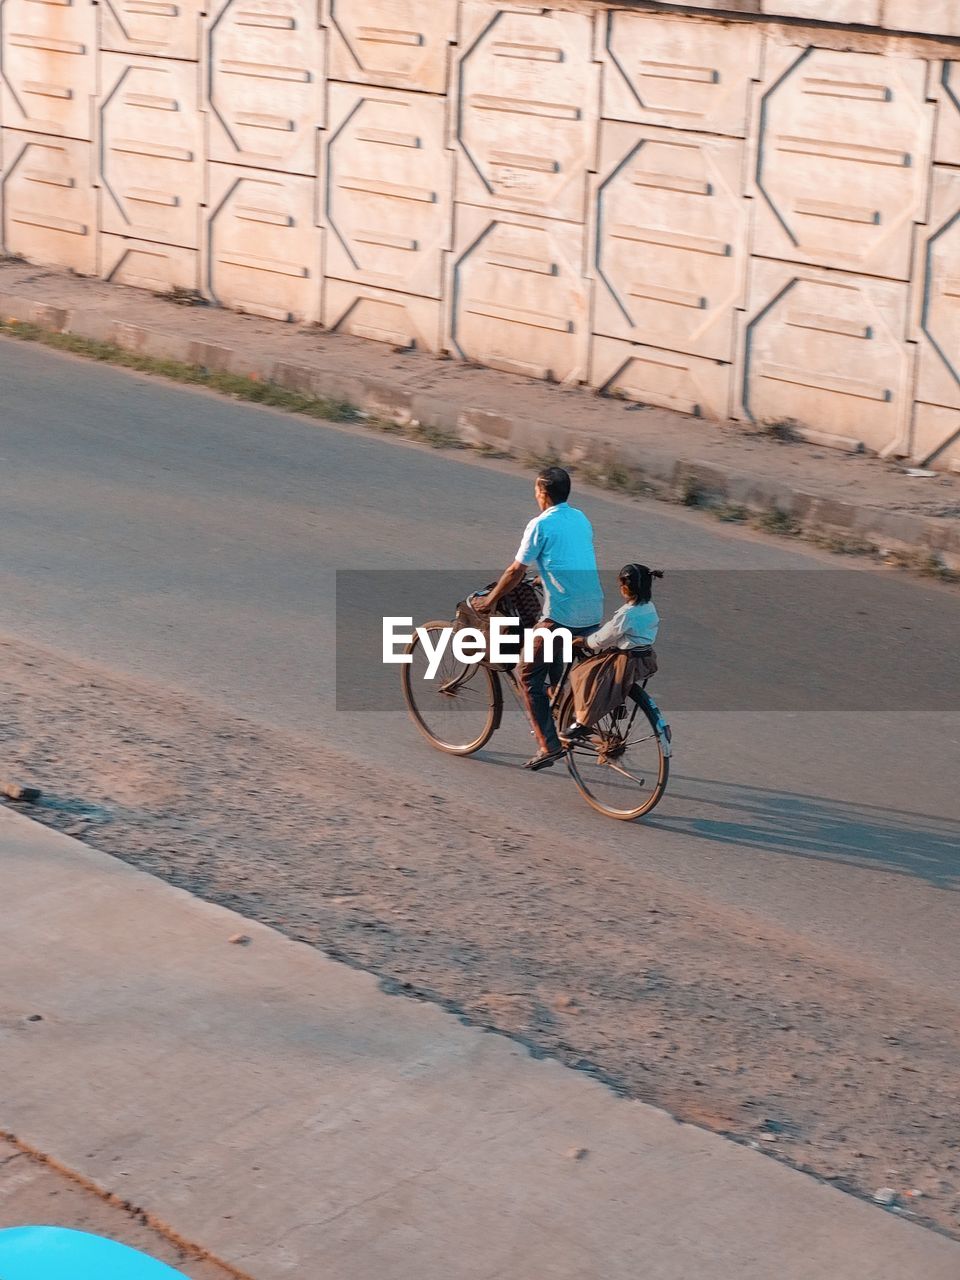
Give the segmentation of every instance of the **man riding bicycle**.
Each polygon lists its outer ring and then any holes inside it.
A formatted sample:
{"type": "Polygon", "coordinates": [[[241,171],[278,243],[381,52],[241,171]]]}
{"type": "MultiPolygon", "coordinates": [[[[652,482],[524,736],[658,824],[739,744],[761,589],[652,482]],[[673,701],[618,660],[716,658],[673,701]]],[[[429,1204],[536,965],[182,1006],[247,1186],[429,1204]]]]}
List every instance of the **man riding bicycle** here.
{"type": "MultiPolygon", "coordinates": [[[[558,466],[543,469],[536,478],[535,497],[541,513],[528,523],[513,562],[506,568],[493,590],[473,603],[479,613],[491,613],[501,598],[520,584],[529,568],[535,568],[543,589],[543,612],[539,628],[565,627],[575,636],[587,636],[600,625],[603,615],[603,593],[597,568],[592,527],[583,513],[567,504],[572,482],[569,473],[558,466]]],[[[517,673],[526,711],[538,743],[538,751],[523,766],[534,771],[551,766],[566,753],[554,725],[547,688],[549,677],[558,678],[561,671],[551,672],[551,664],[546,661],[543,638],[537,637],[531,662],[520,662],[517,673]]]]}

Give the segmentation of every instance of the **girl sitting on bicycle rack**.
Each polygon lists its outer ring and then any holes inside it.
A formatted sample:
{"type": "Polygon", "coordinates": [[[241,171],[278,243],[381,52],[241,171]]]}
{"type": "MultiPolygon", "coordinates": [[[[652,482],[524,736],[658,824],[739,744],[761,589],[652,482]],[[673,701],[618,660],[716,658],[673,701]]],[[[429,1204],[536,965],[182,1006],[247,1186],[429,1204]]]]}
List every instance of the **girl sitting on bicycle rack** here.
{"type": "Polygon", "coordinates": [[[618,576],[620,593],[625,602],[606,623],[590,636],[574,639],[575,650],[587,658],[572,669],[569,679],[574,698],[575,720],[560,734],[564,743],[574,743],[589,736],[591,726],[622,705],[634,683],[643,682],[657,671],[657,660],[653,648],[659,629],[659,614],[652,600],[652,582],[663,577],[663,572],[632,562],[621,569],[618,576]]]}

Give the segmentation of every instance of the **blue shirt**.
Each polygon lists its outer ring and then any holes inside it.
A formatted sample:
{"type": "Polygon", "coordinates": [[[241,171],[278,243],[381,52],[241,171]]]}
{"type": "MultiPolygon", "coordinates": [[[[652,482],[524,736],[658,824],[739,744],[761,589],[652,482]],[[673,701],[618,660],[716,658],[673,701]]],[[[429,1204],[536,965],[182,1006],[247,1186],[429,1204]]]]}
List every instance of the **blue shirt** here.
{"type": "Polygon", "coordinates": [[[568,627],[589,627],[600,623],[603,615],[603,593],[597,569],[592,527],[583,513],[564,502],[547,509],[528,523],[515,558],[517,562],[536,569],[544,589],[543,618],[568,627]]]}

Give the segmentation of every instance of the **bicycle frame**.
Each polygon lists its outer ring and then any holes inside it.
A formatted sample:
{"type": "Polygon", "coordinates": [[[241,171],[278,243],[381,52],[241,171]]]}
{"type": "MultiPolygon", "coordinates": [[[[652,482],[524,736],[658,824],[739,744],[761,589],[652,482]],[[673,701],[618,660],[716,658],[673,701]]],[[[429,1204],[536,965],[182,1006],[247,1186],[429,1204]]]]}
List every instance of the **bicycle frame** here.
{"type": "MultiPolygon", "coordinates": [[[[552,714],[556,712],[560,701],[566,689],[567,681],[576,662],[572,661],[563,665],[563,673],[554,686],[550,702],[550,709],[552,714]]],[[[525,711],[518,685],[518,680],[515,667],[505,670],[495,667],[490,667],[491,671],[499,683],[504,676],[515,697],[525,711]]],[[[499,729],[502,718],[502,699],[501,697],[499,711],[495,724],[495,729],[499,729]]]]}

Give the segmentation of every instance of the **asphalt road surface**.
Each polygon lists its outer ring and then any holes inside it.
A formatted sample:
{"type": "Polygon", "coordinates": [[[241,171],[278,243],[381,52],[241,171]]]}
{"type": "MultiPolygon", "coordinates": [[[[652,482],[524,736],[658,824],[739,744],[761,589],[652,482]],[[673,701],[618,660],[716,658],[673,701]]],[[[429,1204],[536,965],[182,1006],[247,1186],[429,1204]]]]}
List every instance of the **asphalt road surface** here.
{"type": "MultiPolygon", "coordinates": [[[[332,429],[4,340],[0,345],[0,627],[10,633],[223,702],[241,713],[320,737],[455,801],[460,797],[502,812],[536,813],[545,838],[572,838],[824,942],[953,997],[960,988],[960,933],[954,890],[960,882],[960,720],[956,663],[960,601],[950,589],[888,571],[870,569],[660,504],[580,491],[607,568],[639,556],[668,570],[766,570],[752,616],[741,618],[754,710],[674,713],[676,752],[671,790],[652,821],[631,827],[604,821],[586,808],[561,769],[532,777],[515,768],[531,744],[516,707],[484,757],[462,762],[433,753],[401,712],[335,712],[336,570],[489,570],[509,561],[532,507],[530,475],[449,452],[410,447],[365,431],[332,429]],[[876,710],[835,711],[817,681],[834,666],[839,635],[849,662],[851,632],[871,642],[889,634],[915,698],[904,699],[886,671],[876,685],[876,710]],[[814,710],[777,710],[784,670],[758,663],[758,655],[775,655],[798,629],[803,635],[814,710]],[[810,594],[810,572],[831,570],[837,589],[810,594]],[[902,648],[909,627],[922,636],[914,648],[902,648]]],[[[693,672],[711,664],[711,599],[723,610],[726,575],[713,572],[696,594],[702,615],[671,619],[666,579],[661,664],[669,670],[672,645],[693,672]]]]}

